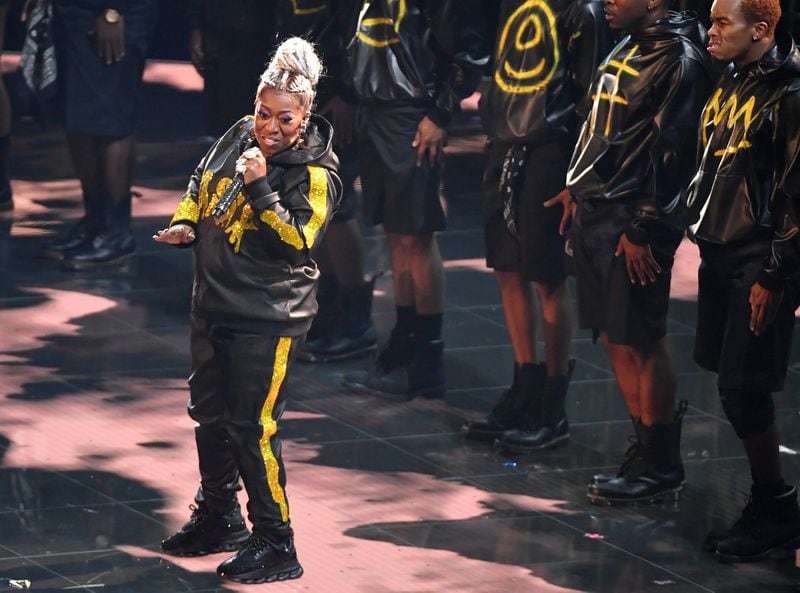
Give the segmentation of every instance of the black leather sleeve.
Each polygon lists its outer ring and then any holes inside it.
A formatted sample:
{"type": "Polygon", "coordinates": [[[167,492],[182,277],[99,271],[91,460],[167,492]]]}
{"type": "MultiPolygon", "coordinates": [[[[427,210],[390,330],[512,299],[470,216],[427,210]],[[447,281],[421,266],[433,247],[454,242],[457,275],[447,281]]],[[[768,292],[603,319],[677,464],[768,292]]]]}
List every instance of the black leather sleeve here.
{"type": "Polygon", "coordinates": [[[689,57],[682,59],[652,87],[650,95],[654,103],[653,135],[647,152],[648,164],[644,177],[641,181],[642,195],[632,206],[632,219],[625,233],[631,242],[640,245],[649,244],[652,227],[666,218],[673,216],[684,209],[684,194],[695,168],[695,142],[698,119],[709,93],[710,83],[704,65],[689,57]]]}
{"type": "Polygon", "coordinates": [[[779,290],[785,278],[800,269],[800,220],[797,213],[800,208],[800,89],[786,95],[780,103],[775,124],[776,134],[774,145],[776,169],[774,181],[775,185],[771,199],[770,208],[773,220],[773,232],[772,249],[758,278],[759,284],[771,290],[779,290]]]}
{"type": "Polygon", "coordinates": [[[435,56],[434,76],[432,94],[433,104],[426,115],[440,127],[447,127],[461,100],[473,93],[479,84],[483,69],[489,64],[491,49],[490,44],[491,33],[488,29],[489,24],[484,17],[484,8],[481,0],[435,0],[423,4],[430,27],[430,36],[428,41],[435,56]]]}

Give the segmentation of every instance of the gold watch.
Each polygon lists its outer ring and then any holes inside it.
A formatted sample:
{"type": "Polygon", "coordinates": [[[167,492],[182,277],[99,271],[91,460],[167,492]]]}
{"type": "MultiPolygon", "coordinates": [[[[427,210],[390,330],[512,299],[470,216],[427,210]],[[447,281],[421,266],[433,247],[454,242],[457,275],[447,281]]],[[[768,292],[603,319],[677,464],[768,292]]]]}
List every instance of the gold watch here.
{"type": "Polygon", "coordinates": [[[106,9],[103,15],[105,21],[110,24],[116,24],[123,18],[119,11],[114,9],[110,8],[106,9]]]}

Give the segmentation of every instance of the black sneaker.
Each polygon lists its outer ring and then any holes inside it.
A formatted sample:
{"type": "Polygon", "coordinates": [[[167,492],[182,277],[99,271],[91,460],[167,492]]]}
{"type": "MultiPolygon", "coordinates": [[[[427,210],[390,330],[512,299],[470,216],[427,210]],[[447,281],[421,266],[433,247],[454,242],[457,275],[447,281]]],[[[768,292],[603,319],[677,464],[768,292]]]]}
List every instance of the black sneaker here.
{"type": "Polygon", "coordinates": [[[163,540],[160,545],[163,552],[176,556],[201,556],[221,552],[228,552],[238,549],[241,544],[247,540],[249,534],[239,509],[237,508],[224,515],[215,515],[210,513],[204,503],[196,507],[191,505],[192,514],[190,519],[179,531],[163,540]]]}
{"type": "Polygon", "coordinates": [[[299,578],[303,575],[303,570],[297,559],[296,552],[292,538],[287,539],[281,544],[276,544],[264,537],[253,533],[236,554],[219,565],[216,572],[220,577],[237,582],[252,584],[273,582],[299,578]]]}

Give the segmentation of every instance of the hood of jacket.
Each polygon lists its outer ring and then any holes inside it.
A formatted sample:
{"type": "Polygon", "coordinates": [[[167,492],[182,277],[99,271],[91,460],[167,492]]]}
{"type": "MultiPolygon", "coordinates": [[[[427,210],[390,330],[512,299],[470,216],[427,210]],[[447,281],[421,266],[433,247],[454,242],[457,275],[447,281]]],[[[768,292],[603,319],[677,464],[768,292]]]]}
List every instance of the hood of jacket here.
{"type": "Polygon", "coordinates": [[[338,160],[333,150],[333,128],[327,120],[313,113],[310,118],[302,145],[302,149],[288,149],[270,157],[269,163],[286,167],[300,165],[316,165],[334,171],[338,170],[338,160]]]}
{"type": "Polygon", "coordinates": [[[679,40],[679,36],[689,41],[698,48],[706,48],[708,37],[706,30],[692,11],[674,12],[670,11],[667,17],[659,20],[650,26],[637,32],[631,33],[631,37],[636,43],[657,46],[665,44],[672,44],[679,40]]]}

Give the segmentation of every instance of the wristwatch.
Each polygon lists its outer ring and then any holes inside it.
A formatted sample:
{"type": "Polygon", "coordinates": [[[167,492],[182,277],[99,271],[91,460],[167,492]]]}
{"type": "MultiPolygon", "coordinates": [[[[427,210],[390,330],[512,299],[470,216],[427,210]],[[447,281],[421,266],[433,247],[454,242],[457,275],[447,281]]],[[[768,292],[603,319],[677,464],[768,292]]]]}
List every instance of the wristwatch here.
{"type": "Polygon", "coordinates": [[[119,22],[122,18],[120,12],[112,8],[109,8],[104,11],[103,17],[106,22],[110,24],[115,24],[119,22]]]}

